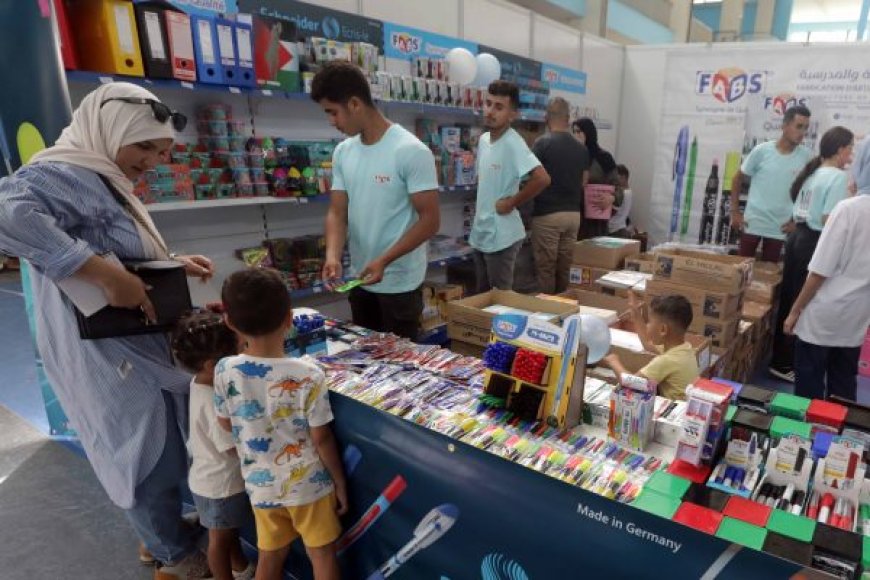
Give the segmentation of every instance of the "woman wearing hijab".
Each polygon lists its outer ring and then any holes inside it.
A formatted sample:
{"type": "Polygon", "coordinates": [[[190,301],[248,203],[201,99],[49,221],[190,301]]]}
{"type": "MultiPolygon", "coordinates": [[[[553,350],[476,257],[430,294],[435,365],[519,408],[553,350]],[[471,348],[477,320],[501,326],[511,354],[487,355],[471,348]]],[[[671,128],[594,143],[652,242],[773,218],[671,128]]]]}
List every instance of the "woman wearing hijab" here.
{"type": "MultiPolygon", "coordinates": [[[[152,93],[129,83],[106,84],[85,97],[55,145],[34,156],[30,163],[0,182],[0,251],[27,259],[32,266],[31,288],[35,305],[37,343],[46,372],[98,478],[114,503],[123,508],[144,546],[162,563],[158,578],[200,578],[208,574],[204,555],[197,549],[195,532],[182,522],[180,488],[187,478],[187,455],[181,426],[186,424],[185,400],[189,390],[189,375],[174,368],[168,339],[162,334],[81,341],[73,306],[56,284],[73,277],[100,286],[112,306],[138,309],[154,320],[154,310],[141,279],[103,258],[108,251],[121,259],[170,259],[171,255],[143,205],[133,194],[133,184],[145,171],[166,160],[176,131],[183,129],[187,119],[160,103],[152,93]]],[[[188,275],[206,279],[214,273],[210,260],[201,256],[173,257],[184,264],[188,275]]]]}
{"type": "MultiPolygon", "coordinates": [[[[617,165],[612,155],[599,146],[597,128],[592,120],[584,117],[575,121],[572,125],[574,136],[585,145],[589,153],[590,162],[588,183],[611,185],[615,187],[615,192],[612,198],[605,203],[602,209],[611,209],[622,204],[621,190],[618,186],[617,165]]],[[[609,219],[589,219],[584,216],[581,228],[580,237],[582,239],[608,235],[609,225],[609,219]]]]}

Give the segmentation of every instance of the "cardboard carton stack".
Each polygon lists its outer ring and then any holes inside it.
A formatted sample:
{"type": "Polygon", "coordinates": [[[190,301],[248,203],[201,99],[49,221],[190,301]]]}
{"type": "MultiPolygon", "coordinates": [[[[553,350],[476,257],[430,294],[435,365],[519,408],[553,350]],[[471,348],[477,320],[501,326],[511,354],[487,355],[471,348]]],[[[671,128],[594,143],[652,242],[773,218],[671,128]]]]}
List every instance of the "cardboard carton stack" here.
{"type": "Polygon", "coordinates": [[[727,355],[727,350],[733,347],[740,330],[740,321],[745,293],[751,279],[754,260],[750,259],[685,250],[664,250],[656,253],[654,277],[646,285],[646,299],[648,303],[655,297],[673,294],[684,295],[693,306],[693,321],[688,332],[707,337],[714,348],[720,349],[720,355],[727,355]]]}
{"type": "Polygon", "coordinates": [[[640,241],[606,237],[600,237],[587,240],[580,241],[575,244],[569,282],[571,288],[580,288],[588,290],[600,290],[597,280],[613,271],[622,269],[626,260],[640,254],[640,241]]]}
{"type": "Polygon", "coordinates": [[[421,326],[424,331],[428,331],[447,323],[447,304],[452,301],[458,300],[463,297],[464,291],[462,285],[450,284],[439,284],[428,282],[424,282],[422,289],[424,306],[420,320],[421,326]]]}

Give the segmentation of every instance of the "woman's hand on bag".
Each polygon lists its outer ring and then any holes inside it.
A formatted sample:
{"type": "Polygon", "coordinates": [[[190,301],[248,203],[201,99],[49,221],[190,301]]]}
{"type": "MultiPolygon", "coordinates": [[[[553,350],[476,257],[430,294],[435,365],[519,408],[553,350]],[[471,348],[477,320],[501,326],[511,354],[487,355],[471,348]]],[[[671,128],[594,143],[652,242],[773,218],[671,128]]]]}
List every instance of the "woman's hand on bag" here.
{"type": "Polygon", "coordinates": [[[210,258],[200,255],[175,256],[175,260],[183,264],[187,275],[191,277],[199,278],[203,283],[208,281],[214,276],[214,266],[210,258]]]}
{"type": "Polygon", "coordinates": [[[115,307],[141,310],[150,322],[157,322],[156,312],[147,294],[148,286],[137,276],[118,267],[117,272],[106,278],[103,283],[103,289],[110,305],[115,307]]]}

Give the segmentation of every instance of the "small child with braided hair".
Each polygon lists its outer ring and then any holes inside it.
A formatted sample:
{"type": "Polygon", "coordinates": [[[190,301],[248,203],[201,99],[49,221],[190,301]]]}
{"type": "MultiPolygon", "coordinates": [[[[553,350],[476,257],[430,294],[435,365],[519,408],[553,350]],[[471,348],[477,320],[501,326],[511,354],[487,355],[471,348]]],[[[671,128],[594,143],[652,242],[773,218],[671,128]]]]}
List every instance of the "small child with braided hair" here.
{"type": "Polygon", "coordinates": [[[238,529],[253,523],[253,516],[232,434],[221,428],[215,414],[214,372],[219,360],[239,353],[239,341],[237,335],[225,324],[222,315],[209,312],[196,312],[179,321],[172,338],[172,347],[176,360],[188,370],[194,373],[190,389],[190,437],[189,444],[192,462],[189,472],[189,484],[202,525],[209,530],[208,562],[214,578],[221,580],[251,580],[254,576],[254,564],[247,561],[241,549],[238,529]]]}

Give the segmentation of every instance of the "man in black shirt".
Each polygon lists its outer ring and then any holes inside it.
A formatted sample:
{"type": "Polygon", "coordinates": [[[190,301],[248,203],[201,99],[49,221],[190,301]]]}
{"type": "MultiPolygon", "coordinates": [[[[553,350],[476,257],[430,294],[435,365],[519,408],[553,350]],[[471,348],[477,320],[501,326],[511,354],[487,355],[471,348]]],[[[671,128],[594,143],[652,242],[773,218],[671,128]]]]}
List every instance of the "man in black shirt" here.
{"type": "Polygon", "coordinates": [[[546,293],[560,293],[567,289],[573,250],[582,220],[583,188],[587,180],[590,161],[586,147],[570,133],[570,108],[568,102],[560,97],[555,97],[549,103],[546,116],[549,133],[539,138],[531,149],[551,177],[551,183],[534,201],[532,228],[532,243],[540,291],[546,293]]]}

